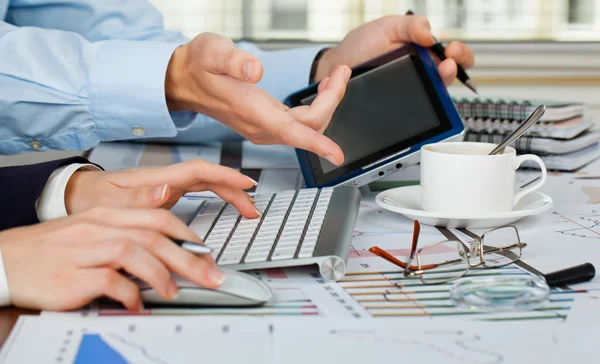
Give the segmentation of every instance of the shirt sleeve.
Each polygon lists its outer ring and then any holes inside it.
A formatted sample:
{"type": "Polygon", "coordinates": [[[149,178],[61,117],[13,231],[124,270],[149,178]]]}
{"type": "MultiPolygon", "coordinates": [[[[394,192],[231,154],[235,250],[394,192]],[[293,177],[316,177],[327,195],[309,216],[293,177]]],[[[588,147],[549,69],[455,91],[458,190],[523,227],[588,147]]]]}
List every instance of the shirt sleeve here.
{"type": "MultiPolygon", "coordinates": [[[[164,29],[162,14],[148,0],[107,1],[85,0],[60,1],[52,0],[12,0],[6,19],[8,23],[21,27],[20,29],[0,23],[0,54],[18,53],[8,59],[0,60],[0,107],[4,103],[10,105],[7,118],[12,124],[10,130],[0,131],[0,154],[7,153],[14,154],[33,150],[62,149],[87,150],[102,141],[152,139],[170,142],[200,143],[242,139],[239,135],[218,121],[204,115],[191,112],[168,112],[164,94],[164,78],[167,65],[174,48],[190,40],[179,32],[164,29]],[[43,123],[24,123],[23,120],[33,120],[47,114],[53,114],[43,123]],[[22,89],[18,96],[8,97],[17,89],[22,89]],[[10,83],[3,84],[3,78],[10,79],[10,83]]],[[[253,43],[239,42],[236,47],[249,51],[260,59],[264,67],[264,74],[259,86],[281,101],[291,93],[307,86],[313,60],[322,46],[281,50],[263,50],[253,43]]]]}
{"type": "Polygon", "coordinates": [[[167,137],[176,135],[177,129],[166,105],[164,83],[166,70],[173,52],[180,43],[174,42],[111,40],[91,43],[75,33],[30,27],[16,27],[5,22],[0,22],[0,54],[10,54],[10,57],[0,57],[0,120],[3,126],[0,130],[0,154],[16,154],[33,150],[88,150],[102,141],[130,140],[152,137],[167,137]]]}
{"type": "Polygon", "coordinates": [[[7,275],[5,269],[4,262],[1,250],[0,251],[0,307],[4,307],[11,306],[12,302],[8,285],[8,280],[7,275]]]}
{"type": "Polygon", "coordinates": [[[36,203],[36,210],[39,221],[41,222],[68,216],[65,204],[65,193],[68,182],[71,177],[76,171],[85,170],[102,170],[96,166],[91,164],[82,164],[76,163],[57,168],[50,176],[47,181],[41,194],[36,203]]]}

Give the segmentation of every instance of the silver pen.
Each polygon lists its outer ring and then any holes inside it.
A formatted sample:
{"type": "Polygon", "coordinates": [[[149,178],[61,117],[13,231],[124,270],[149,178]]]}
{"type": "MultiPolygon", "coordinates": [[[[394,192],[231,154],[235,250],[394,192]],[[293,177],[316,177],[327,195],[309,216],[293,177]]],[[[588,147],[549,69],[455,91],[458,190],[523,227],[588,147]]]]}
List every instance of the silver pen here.
{"type": "Polygon", "coordinates": [[[205,245],[197,243],[187,241],[183,240],[173,240],[173,242],[180,246],[184,249],[194,253],[203,255],[204,254],[211,254],[213,251],[213,249],[205,245]]]}

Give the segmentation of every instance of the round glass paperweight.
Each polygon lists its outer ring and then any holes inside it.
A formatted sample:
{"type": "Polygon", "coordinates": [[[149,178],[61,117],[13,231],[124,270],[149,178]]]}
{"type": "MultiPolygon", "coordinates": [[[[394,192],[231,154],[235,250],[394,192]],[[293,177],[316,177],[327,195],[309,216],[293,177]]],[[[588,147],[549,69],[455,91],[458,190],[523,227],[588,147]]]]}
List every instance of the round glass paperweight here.
{"type": "Polygon", "coordinates": [[[457,306],[471,310],[486,311],[516,311],[532,309],[538,307],[547,301],[550,289],[546,282],[543,278],[535,276],[494,276],[492,277],[466,277],[459,280],[451,287],[450,294],[450,298],[457,306]]]}

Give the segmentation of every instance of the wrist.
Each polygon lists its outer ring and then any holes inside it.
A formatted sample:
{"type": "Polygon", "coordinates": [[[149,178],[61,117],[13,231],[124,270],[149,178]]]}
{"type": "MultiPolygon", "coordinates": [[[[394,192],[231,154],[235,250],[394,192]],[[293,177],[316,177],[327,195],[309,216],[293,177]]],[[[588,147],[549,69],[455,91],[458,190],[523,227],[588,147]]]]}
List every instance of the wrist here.
{"type": "Polygon", "coordinates": [[[94,179],[100,171],[81,170],[73,173],[70,178],[65,188],[64,199],[65,208],[67,215],[71,215],[83,212],[91,208],[95,205],[100,205],[102,201],[96,201],[93,196],[89,196],[91,190],[98,188],[94,183],[94,179]]]}
{"type": "Polygon", "coordinates": [[[170,112],[179,111],[191,111],[189,106],[190,100],[185,96],[190,93],[187,92],[186,83],[191,78],[187,77],[187,46],[183,45],[175,49],[168,65],[165,78],[165,94],[167,106],[170,112]]]}
{"type": "Polygon", "coordinates": [[[335,63],[333,60],[333,53],[334,48],[326,48],[317,55],[316,64],[316,70],[314,73],[314,77],[311,83],[314,82],[318,82],[329,76],[331,72],[334,67],[335,63]]]}
{"type": "Polygon", "coordinates": [[[72,215],[75,208],[74,203],[76,199],[77,192],[81,189],[81,184],[80,180],[83,172],[78,171],[73,173],[68,182],[65,189],[64,198],[65,208],[68,215],[72,215]]]}

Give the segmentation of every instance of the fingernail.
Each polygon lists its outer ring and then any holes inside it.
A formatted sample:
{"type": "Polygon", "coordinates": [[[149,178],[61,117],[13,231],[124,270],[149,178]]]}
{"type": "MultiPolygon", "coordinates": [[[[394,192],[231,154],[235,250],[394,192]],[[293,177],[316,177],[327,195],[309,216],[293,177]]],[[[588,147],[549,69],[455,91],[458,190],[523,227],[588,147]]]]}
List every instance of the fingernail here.
{"type": "Polygon", "coordinates": [[[328,155],[327,154],[326,159],[329,161],[333,164],[335,165],[339,165],[338,164],[333,156],[334,155],[328,155]]]}
{"type": "Polygon", "coordinates": [[[255,72],[255,63],[252,61],[246,61],[244,64],[244,69],[245,75],[248,80],[252,80],[254,76],[255,72]]]}
{"type": "Polygon", "coordinates": [[[256,200],[254,198],[250,197],[250,201],[254,204],[256,204],[256,200]]]}
{"type": "Polygon", "coordinates": [[[257,209],[255,209],[255,211],[260,218],[262,215],[262,213],[257,209]]]}
{"type": "Polygon", "coordinates": [[[214,284],[218,286],[220,286],[223,282],[225,278],[225,277],[221,271],[215,268],[209,268],[208,273],[209,280],[214,284]]]}
{"type": "Polygon", "coordinates": [[[344,74],[347,80],[348,79],[349,79],[351,75],[351,70],[350,68],[346,68],[344,72],[344,74]]]}
{"type": "Polygon", "coordinates": [[[456,57],[460,57],[462,53],[462,47],[453,47],[457,49],[454,52],[456,57]]]}
{"type": "Polygon", "coordinates": [[[254,184],[252,185],[257,186],[258,184],[258,182],[257,182],[253,179],[249,177],[246,177],[254,184]]]}
{"type": "Polygon", "coordinates": [[[175,281],[171,280],[168,287],[168,293],[171,298],[172,299],[176,299],[179,294],[179,290],[177,285],[175,281]]]}
{"type": "Polygon", "coordinates": [[[142,301],[141,300],[138,307],[138,311],[142,311],[146,309],[145,308],[144,305],[142,301]]]}
{"type": "Polygon", "coordinates": [[[165,185],[154,188],[152,195],[153,200],[162,200],[165,198],[166,192],[168,186],[166,183],[165,185]]]}

